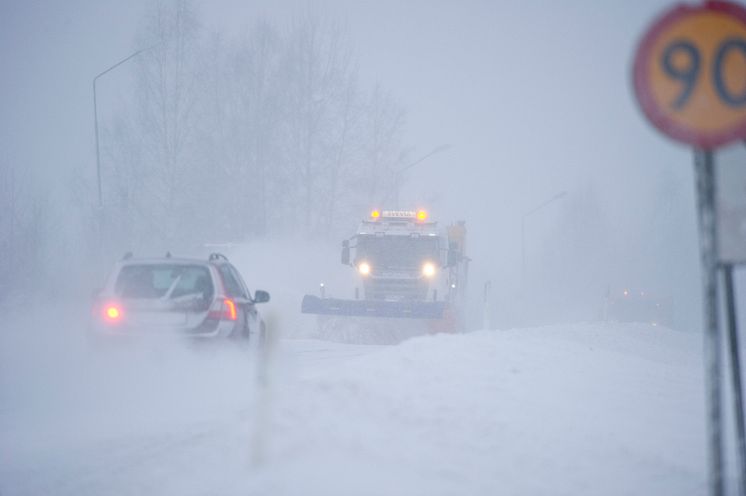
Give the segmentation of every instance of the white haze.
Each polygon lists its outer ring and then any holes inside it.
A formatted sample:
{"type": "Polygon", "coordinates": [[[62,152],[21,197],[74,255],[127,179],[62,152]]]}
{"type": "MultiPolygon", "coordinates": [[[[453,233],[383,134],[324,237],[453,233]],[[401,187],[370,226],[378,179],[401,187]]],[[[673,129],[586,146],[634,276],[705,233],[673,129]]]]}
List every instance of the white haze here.
{"type": "MultiPolygon", "coordinates": [[[[426,207],[437,221],[466,220],[470,269],[469,331],[483,327],[483,284],[491,282],[487,321],[491,330],[554,325],[532,332],[537,346],[552,332],[572,334],[577,324],[598,320],[607,289],[642,288],[672,301],[673,321],[660,337],[650,327],[634,328],[629,336],[601,338],[600,348],[614,358],[621,346],[629,360],[619,359],[620,367],[641,367],[634,379],[642,384],[648,371],[674,379],[670,396],[662,379],[640,394],[657,398],[654,422],[671,422],[665,449],[650,440],[656,433],[631,421],[628,430],[645,438],[643,454],[629,462],[620,440],[618,459],[624,469],[645,466],[649,456],[667,460],[681,446],[687,477],[677,478],[677,466],[665,473],[675,484],[658,483],[664,491],[702,489],[704,437],[701,399],[697,335],[701,328],[700,278],[692,151],[664,138],[643,119],[630,88],[630,70],[636,43],[653,16],[669,5],[669,1],[467,2],[213,0],[195,4],[205,27],[232,37],[261,17],[284,27],[300,12],[314,11],[344,25],[359,64],[359,78],[367,88],[380,83],[406,110],[405,142],[411,162],[443,144],[450,146],[407,171],[401,189],[401,207],[426,207]],[[525,214],[561,192],[565,195],[525,219],[525,277],[522,273],[521,224],[525,214]],[[650,349],[655,358],[637,360],[650,349]]],[[[34,487],[34,462],[48,470],[40,480],[71,495],[84,474],[80,464],[108,442],[117,447],[107,471],[118,481],[142,451],[167,450],[193,435],[212,444],[213,425],[223,426],[214,439],[242,462],[248,457],[234,435],[249,437],[255,364],[234,350],[143,350],[101,358],[88,352],[83,337],[91,291],[99,285],[113,262],[132,246],[97,255],[90,237],[96,194],[91,78],[135,50],[142,21],[154,1],[16,1],[0,3],[0,182],[0,206],[7,207],[9,177],[20,183],[23,196],[45,207],[44,236],[15,258],[35,261],[12,278],[0,276],[0,431],[19,452],[10,453],[0,438],[0,473],[12,478],[17,487],[34,487]]],[[[340,294],[348,290],[351,274],[339,262],[339,238],[307,240],[301,233],[285,233],[265,239],[207,239],[203,242],[239,243],[223,248],[243,273],[251,289],[268,289],[273,299],[265,310],[285,337],[313,338],[312,321],[299,316],[300,298],[323,282],[340,294]]],[[[376,353],[378,349],[300,344],[301,352],[287,361],[286,381],[301,391],[311,373],[310,403],[288,403],[279,424],[307,421],[290,407],[310,407],[321,437],[335,411],[323,398],[344,402],[370,387],[368,371],[382,368],[369,361],[350,366],[364,381],[334,383],[330,370],[349,355],[376,353]],[[320,346],[319,363],[328,359],[332,366],[303,368],[292,361],[313,361],[320,346]]],[[[111,129],[118,116],[129,111],[136,82],[135,65],[124,65],[100,80],[98,104],[102,129],[111,129]]],[[[383,351],[404,373],[420,343],[438,359],[448,360],[449,336],[383,351]]],[[[304,486],[282,480],[282,468],[275,467],[260,490],[269,494],[276,483],[289,495],[304,486]]],[[[205,247],[167,246],[155,239],[142,255],[157,255],[166,248],[177,254],[204,254],[205,247]]],[[[543,374],[552,376],[521,342],[520,332],[510,331],[506,340],[543,374]]],[[[306,447],[291,473],[300,477],[315,466],[314,452],[306,447]]],[[[745,161],[746,154],[739,143],[719,154],[724,160],[745,161]]],[[[479,393],[514,376],[512,370],[484,381],[479,393]]],[[[635,407],[634,384],[614,375],[635,407]]],[[[204,494],[224,483],[213,476],[201,480],[204,494]]],[[[407,396],[404,386],[381,395],[391,402],[407,396]]],[[[362,433],[338,440],[341,447],[367,441],[362,433]]],[[[168,470],[188,472],[194,461],[173,461],[168,470]]],[[[281,447],[291,454],[297,439],[287,435],[281,447]]],[[[743,309],[746,274],[737,273],[743,309]]],[[[497,487],[475,482],[472,495],[497,487]]],[[[172,480],[167,493],[182,494],[184,489],[172,480]]],[[[586,355],[588,366],[604,366],[597,357],[586,355]]],[[[581,340],[597,331],[581,324],[581,340]]],[[[417,371],[411,384],[429,384],[417,371]]],[[[603,442],[605,430],[597,428],[593,439],[603,442]]],[[[644,412],[635,410],[635,419],[646,422],[644,412]]],[[[220,466],[220,458],[207,460],[207,466],[220,466]]],[[[238,463],[223,469],[240,473],[238,463]]],[[[359,212],[346,219],[354,227],[359,212]]]]}
{"type": "MultiPolygon", "coordinates": [[[[640,33],[666,2],[572,2],[557,6],[540,2],[517,5],[476,2],[458,5],[441,2],[312,3],[229,2],[198,4],[198,11],[207,28],[235,34],[261,17],[286,26],[296,13],[310,9],[345,25],[360,62],[360,79],[366,84],[380,83],[403,104],[406,112],[406,141],[412,160],[443,144],[451,145],[408,171],[402,189],[402,205],[428,207],[439,220],[467,220],[475,296],[485,280],[492,280],[497,307],[521,305],[521,215],[563,190],[567,196],[526,219],[526,279],[523,292],[540,299],[548,314],[535,310],[534,322],[592,319],[607,288],[645,288],[673,300],[676,327],[693,331],[699,326],[697,237],[690,150],[664,139],[645,122],[635,104],[629,83],[631,58],[640,33]]],[[[90,219],[80,219],[79,203],[95,203],[91,77],[134,50],[140,22],[150,3],[88,3],[20,2],[4,4],[1,55],[5,76],[0,84],[2,103],[2,167],[19,169],[55,208],[53,238],[45,247],[46,271],[60,272],[53,261],[59,256],[76,261],[64,276],[50,279],[50,284],[68,284],[80,270],[81,233],[90,219]]],[[[99,106],[103,129],[117,112],[126,111],[134,67],[123,66],[100,80],[99,106]]],[[[497,324],[514,325],[521,319],[504,311],[494,317],[497,324]]]]}

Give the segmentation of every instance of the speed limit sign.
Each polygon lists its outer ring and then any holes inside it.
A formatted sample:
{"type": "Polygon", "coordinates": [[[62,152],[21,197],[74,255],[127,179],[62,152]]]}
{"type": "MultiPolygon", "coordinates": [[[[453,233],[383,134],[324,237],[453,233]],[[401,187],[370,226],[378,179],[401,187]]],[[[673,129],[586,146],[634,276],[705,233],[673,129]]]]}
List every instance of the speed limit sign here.
{"type": "Polygon", "coordinates": [[[682,4],[669,9],[653,23],[641,40],[634,59],[633,83],[638,102],[646,116],[663,134],[694,147],[701,249],[703,314],[705,337],[705,364],[709,458],[710,496],[721,496],[724,492],[724,479],[720,349],[718,272],[721,268],[725,275],[727,318],[734,402],[742,493],[746,496],[746,426],[742,395],[740,364],[732,278],[733,259],[741,256],[741,247],[718,254],[718,243],[731,239],[727,235],[735,235],[740,222],[724,224],[725,218],[738,220],[743,192],[735,190],[736,200],[716,211],[717,189],[713,150],[732,141],[746,138],[746,9],[730,2],[709,0],[697,5],[682,4]]]}
{"type": "Polygon", "coordinates": [[[680,5],[668,11],[653,24],[641,41],[635,57],[633,73],[635,93],[644,113],[657,128],[674,139],[704,149],[713,149],[734,140],[746,138],[746,9],[730,2],[710,1],[699,5],[680,5]]]}

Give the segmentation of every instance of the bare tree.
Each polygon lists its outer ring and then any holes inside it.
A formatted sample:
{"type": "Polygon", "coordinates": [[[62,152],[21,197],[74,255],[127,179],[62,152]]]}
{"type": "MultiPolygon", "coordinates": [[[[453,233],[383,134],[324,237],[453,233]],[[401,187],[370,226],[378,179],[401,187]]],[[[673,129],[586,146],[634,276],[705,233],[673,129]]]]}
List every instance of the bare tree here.
{"type": "Polygon", "coordinates": [[[23,171],[18,165],[3,163],[0,167],[0,211],[4,212],[0,217],[0,273],[0,300],[11,292],[29,289],[38,290],[38,284],[48,265],[46,250],[51,243],[50,233],[52,232],[50,220],[51,208],[47,195],[33,187],[36,183],[28,172],[23,171]]]}
{"type": "Polygon", "coordinates": [[[204,159],[215,162],[213,166],[222,176],[222,184],[227,186],[234,210],[241,212],[231,230],[243,237],[260,236],[266,233],[268,210],[268,169],[274,161],[278,123],[280,79],[278,75],[281,50],[281,39],[276,30],[266,22],[260,21],[247,31],[237,43],[228,44],[216,36],[211,42],[210,73],[208,100],[204,115],[205,121],[212,123],[206,135],[208,146],[204,159]]]}
{"type": "Polygon", "coordinates": [[[403,131],[405,123],[405,112],[396,102],[392,96],[376,85],[369,97],[365,110],[363,129],[363,162],[360,167],[359,186],[364,192],[368,205],[374,205],[392,201],[396,185],[394,183],[401,180],[396,173],[403,165],[403,161],[406,156],[402,141],[403,131]]]}
{"type": "Polygon", "coordinates": [[[334,155],[327,169],[328,183],[328,193],[325,197],[326,202],[325,211],[325,233],[328,235],[334,232],[337,216],[343,213],[336,210],[346,206],[344,191],[349,192],[351,184],[350,179],[354,162],[354,154],[359,145],[360,124],[362,111],[357,86],[356,73],[352,73],[344,83],[345,87],[338,105],[336,105],[334,118],[336,122],[333,139],[330,152],[334,155]]]}
{"type": "Polygon", "coordinates": [[[151,191],[149,209],[160,221],[160,232],[165,232],[167,239],[173,239],[177,234],[176,224],[167,220],[177,215],[181,218],[188,218],[194,206],[189,200],[191,191],[189,180],[195,165],[193,147],[198,128],[195,110],[200,94],[200,25],[191,3],[186,0],[176,0],[172,3],[158,3],[148,18],[141,36],[141,45],[151,47],[139,60],[139,74],[136,94],[139,100],[138,129],[145,166],[151,168],[150,185],[151,191]]]}
{"type": "Polygon", "coordinates": [[[19,212],[21,193],[16,177],[16,171],[10,165],[3,163],[0,169],[0,208],[4,212],[0,219],[0,252],[4,254],[0,259],[0,298],[9,291],[12,286],[17,265],[19,242],[18,236],[19,212]]]}
{"type": "Polygon", "coordinates": [[[138,111],[134,119],[122,118],[109,128],[111,135],[108,161],[116,170],[106,172],[117,179],[111,194],[122,222],[132,228],[126,236],[133,240],[206,241],[210,238],[249,239],[271,232],[296,231],[327,237],[372,203],[382,201],[391,187],[397,165],[401,162],[404,113],[391,96],[376,86],[368,98],[360,87],[354,54],[345,31],[338,24],[311,13],[295,18],[285,33],[265,21],[258,21],[234,39],[216,33],[204,38],[194,11],[186,0],[178,0],[170,5],[159,4],[147,18],[139,44],[154,46],[141,57],[135,96],[138,111]],[[173,218],[189,219],[189,224],[168,221],[173,218]]]}
{"type": "Polygon", "coordinates": [[[323,203],[320,196],[329,194],[329,175],[325,174],[335,163],[337,148],[329,142],[342,135],[333,131],[338,123],[334,119],[335,107],[345,100],[345,95],[353,72],[352,55],[349,42],[339,26],[312,14],[307,14],[294,20],[287,44],[284,71],[287,83],[285,90],[285,109],[286,141],[288,145],[288,164],[292,173],[290,187],[295,191],[297,203],[294,208],[301,219],[306,233],[314,232],[319,226],[323,203]]]}

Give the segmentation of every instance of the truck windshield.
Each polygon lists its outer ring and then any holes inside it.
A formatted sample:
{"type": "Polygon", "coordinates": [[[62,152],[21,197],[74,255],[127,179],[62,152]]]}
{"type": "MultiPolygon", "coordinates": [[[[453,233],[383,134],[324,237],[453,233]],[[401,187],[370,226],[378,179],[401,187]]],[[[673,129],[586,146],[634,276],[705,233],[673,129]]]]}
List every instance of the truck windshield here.
{"type": "Polygon", "coordinates": [[[438,237],[384,236],[380,237],[370,236],[360,236],[357,241],[356,262],[364,260],[376,267],[387,268],[404,268],[419,269],[423,262],[429,261],[439,262],[438,237]]]}

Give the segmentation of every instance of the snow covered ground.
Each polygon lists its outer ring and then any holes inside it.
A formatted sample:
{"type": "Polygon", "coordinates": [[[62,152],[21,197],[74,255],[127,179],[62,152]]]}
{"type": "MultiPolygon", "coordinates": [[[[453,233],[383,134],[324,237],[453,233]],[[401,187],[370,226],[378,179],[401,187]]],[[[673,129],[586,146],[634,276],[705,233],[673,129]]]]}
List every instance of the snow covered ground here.
{"type": "Polygon", "coordinates": [[[249,487],[256,494],[704,494],[703,426],[699,340],[694,336],[643,326],[602,327],[583,325],[494,332],[488,331],[453,336],[441,335],[410,340],[400,345],[316,370],[281,390],[272,427],[274,443],[267,465],[249,487]]]}
{"type": "MultiPolygon", "coordinates": [[[[295,339],[281,340],[270,360],[265,388],[257,385],[258,353],[221,348],[191,349],[162,346],[91,353],[75,329],[34,332],[5,322],[0,340],[0,493],[4,496],[49,494],[62,495],[348,495],[352,494],[451,495],[613,495],[618,494],[697,495],[706,493],[704,422],[700,336],[647,326],[585,324],[419,337],[394,346],[368,346],[295,339]]],[[[54,315],[69,322],[74,316],[54,315]]]]}

